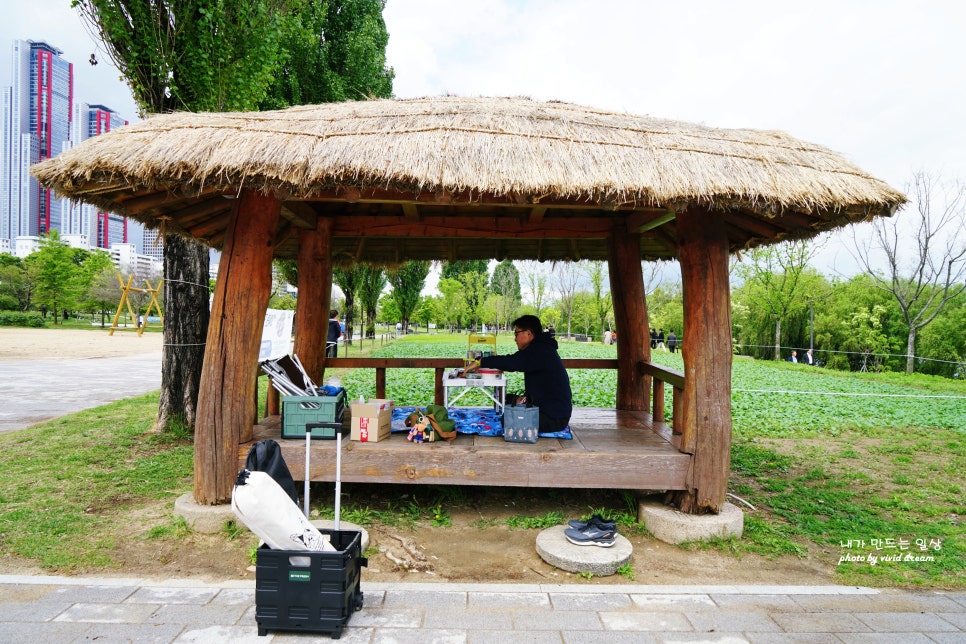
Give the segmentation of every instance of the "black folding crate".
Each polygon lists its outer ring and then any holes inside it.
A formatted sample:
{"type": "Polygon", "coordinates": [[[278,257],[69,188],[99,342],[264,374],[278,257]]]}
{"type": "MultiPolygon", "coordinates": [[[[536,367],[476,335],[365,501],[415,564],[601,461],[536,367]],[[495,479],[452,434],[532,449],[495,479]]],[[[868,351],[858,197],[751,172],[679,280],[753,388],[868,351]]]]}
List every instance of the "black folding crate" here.
{"type": "Polygon", "coordinates": [[[273,550],[264,545],[257,550],[256,569],[256,618],[259,636],[266,635],[269,630],[327,633],[334,639],[339,639],[353,612],[362,608],[363,594],[360,588],[361,567],[367,566],[367,560],[361,556],[361,532],[319,529],[323,535],[329,535],[336,551],[311,552],[284,550],[273,550]]]}

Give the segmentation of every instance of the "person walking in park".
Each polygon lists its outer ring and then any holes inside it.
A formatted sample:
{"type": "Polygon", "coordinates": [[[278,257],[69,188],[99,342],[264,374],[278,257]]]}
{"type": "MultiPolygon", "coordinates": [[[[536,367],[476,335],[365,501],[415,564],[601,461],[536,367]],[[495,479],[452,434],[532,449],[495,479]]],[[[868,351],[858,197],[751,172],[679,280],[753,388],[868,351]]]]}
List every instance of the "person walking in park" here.
{"type": "Polygon", "coordinates": [[[667,347],[671,354],[675,353],[676,349],[678,345],[678,340],[676,335],[673,329],[671,329],[667,337],[667,347]]]}
{"type": "Polygon", "coordinates": [[[338,318],[339,314],[338,310],[331,309],[327,335],[326,354],[326,358],[333,358],[337,357],[338,349],[338,342],[342,334],[342,328],[338,318]]]}

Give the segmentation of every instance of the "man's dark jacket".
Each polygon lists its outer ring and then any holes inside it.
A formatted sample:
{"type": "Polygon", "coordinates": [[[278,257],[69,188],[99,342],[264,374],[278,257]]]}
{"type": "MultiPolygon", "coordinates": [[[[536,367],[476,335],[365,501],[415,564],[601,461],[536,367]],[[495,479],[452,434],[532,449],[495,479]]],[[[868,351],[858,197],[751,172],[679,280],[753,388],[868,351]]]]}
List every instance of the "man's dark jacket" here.
{"type": "Polygon", "coordinates": [[[548,332],[541,332],[526,348],[510,355],[485,357],[481,359],[481,367],[520,372],[524,373],[525,390],[530,403],[540,408],[541,413],[556,419],[569,420],[572,412],[572,394],[568,374],[557,351],[558,343],[548,332]]]}

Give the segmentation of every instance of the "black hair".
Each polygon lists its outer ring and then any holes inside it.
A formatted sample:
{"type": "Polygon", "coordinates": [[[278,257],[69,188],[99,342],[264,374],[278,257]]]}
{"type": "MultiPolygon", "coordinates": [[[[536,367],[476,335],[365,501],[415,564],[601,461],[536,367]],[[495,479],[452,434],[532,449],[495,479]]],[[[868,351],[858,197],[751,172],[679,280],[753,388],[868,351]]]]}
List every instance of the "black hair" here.
{"type": "Polygon", "coordinates": [[[513,326],[521,330],[530,330],[536,338],[543,330],[543,327],[539,318],[534,315],[523,315],[512,322],[513,326]]]}

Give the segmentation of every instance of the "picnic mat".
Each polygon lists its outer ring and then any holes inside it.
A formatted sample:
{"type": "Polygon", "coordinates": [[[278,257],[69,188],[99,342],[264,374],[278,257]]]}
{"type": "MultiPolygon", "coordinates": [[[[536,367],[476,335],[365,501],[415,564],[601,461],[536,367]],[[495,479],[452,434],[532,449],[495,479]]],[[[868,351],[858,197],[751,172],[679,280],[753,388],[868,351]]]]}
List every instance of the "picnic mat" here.
{"type": "MultiPolygon", "coordinates": [[[[454,407],[447,409],[448,417],[456,423],[456,432],[464,434],[474,434],[484,436],[503,436],[502,415],[492,408],[476,408],[454,407]]],[[[395,407],[393,411],[391,429],[392,433],[401,432],[408,432],[409,428],[405,426],[405,418],[418,408],[415,406],[408,406],[404,407],[395,407]]],[[[569,426],[560,431],[549,433],[539,433],[538,437],[547,438],[572,439],[572,434],[569,426]]]]}

